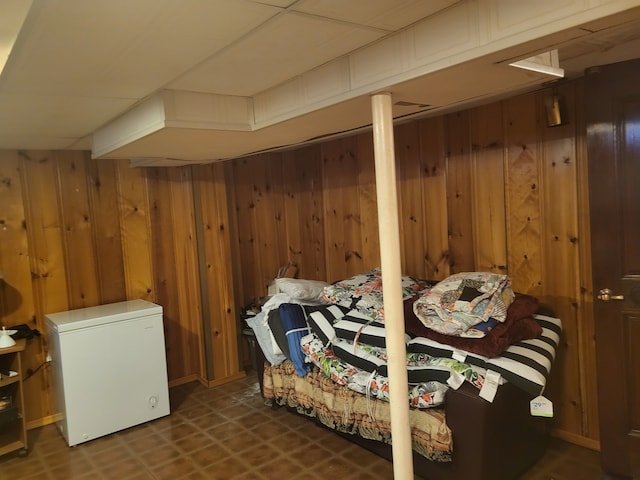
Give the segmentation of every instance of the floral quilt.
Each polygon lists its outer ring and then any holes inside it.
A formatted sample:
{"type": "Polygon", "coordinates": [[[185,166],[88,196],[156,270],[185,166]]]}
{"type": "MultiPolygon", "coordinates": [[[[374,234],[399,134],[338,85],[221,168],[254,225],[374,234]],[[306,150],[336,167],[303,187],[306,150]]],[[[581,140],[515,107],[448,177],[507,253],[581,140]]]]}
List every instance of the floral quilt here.
{"type": "MultiPolygon", "coordinates": [[[[380,321],[384,321],[384,315],[382,285],[382,273],[379,267],[325,287],[322,297],[326,302],[357,310],[370,316],[374,319],[380,321]]],[[[411,298],[425,289],[428,284],[423,281],[417,280],[409,276],[402,276],[402,291],[404,300],[411,298]]]]}
{"type": "Polygon", "coordinates": [[[416,300],[413,307],[415,315],[426,327],[443,334],[455,336],[460,336],[476,325],[494,319],[502,323],[506,320],[508,306],[513,302],[514,294],[510,288],[510,278],[506,275],[496,274],[489,272],[467,272],[452,275],[438,283],[416,300]]]}
{"type": "MultiPolygon", "coordinates": [[[[354,391],[379,400],[389,401],[389,384],[388,377],[375,371],[368,372],[358,368],[342,360],[335,355],[330,347],[325,347],[320,339],[315,334],[304,336],[301,342],[301,346],[307,360],[314,364],[324,375],[340,385],[345,386],[354,391]]],[[[454,379],[453,383],[456,389],[463,381],[468,381],[480,389],[485,378],[469,365],[451,358],[431,357],[425,354],[417,353],[407,354],[407,365],[409,369],[416,369],[434,367],[448,370],[454,379]]],[[[450,386],[436,381],[430,381],[409,385],[408,400],[411,407],[418,408],[429,408],[443,404],[446,392],[450,386]]],[[[386,349],[362,344],[358,347],[365,349],[369,354],[374,355],[386,362],[386,349]]]]}

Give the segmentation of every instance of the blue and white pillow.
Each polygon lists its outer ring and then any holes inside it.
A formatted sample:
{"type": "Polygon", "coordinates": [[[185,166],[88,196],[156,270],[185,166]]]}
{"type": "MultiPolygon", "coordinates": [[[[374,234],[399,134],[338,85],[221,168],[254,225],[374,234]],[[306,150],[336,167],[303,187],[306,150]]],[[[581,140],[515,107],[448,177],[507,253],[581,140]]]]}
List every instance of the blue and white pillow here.
{"type": "Polygon", "coordinates": [[[299,376],[304,376],[310,371],[310,365],[305,362],[305,356],[301,348],[301,338],[310,333],[310,329],[306,321],[306,315],[301,304],[285,303],[280,305],[278,309],[280,320],[286,336],[288,344],[289,354],[288,358],[291,360],[299,376]]]}

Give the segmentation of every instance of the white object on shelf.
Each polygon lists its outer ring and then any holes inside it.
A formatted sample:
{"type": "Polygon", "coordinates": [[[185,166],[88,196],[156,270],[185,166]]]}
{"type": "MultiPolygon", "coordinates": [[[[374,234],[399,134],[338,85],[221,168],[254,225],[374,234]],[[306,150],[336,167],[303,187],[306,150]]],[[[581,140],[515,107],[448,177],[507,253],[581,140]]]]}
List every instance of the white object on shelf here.
{"type": "Polygon", "coordinates": [[[162,314],[161,306],[142,300],[128,301],[45,315],[57,408],[62,419],[56,423],[67,442],[71,446],[168,415],[170,411],[162,314]]]}
{"type": "Polygon", "coordinates": [[[3,326],[1,331],[0,329],[0,348],[8,348],[13,346],[17,344],[16,343],[14,339],[10,336],[11,331],[7,331],[3,326]]]}

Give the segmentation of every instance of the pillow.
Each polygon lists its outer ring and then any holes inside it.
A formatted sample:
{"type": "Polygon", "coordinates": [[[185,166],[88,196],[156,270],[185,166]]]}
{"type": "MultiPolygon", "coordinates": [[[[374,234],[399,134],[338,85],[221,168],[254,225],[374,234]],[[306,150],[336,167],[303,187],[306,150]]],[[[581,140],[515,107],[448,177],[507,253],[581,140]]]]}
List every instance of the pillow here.
{"type": "MultiPolygon", "coordinates": [[[[379,375],[385,377],[389,376],[385,353],[373,348],[366,348],[341,339],[335,339],[331,349],[336,357],[346,363],[363,371],[371,373],[375,372],[379,375]]],[[[430,359],[425,362],[414,363],[407,366],[407,376],[409,385],[415,385],[436,382],[443,384],[447,384],[456,390],[464,381],[465,377],[460,373],[456,371],[442,359],[430,359]]],[[[470,367],[466,366],[466,370],[472,371],[470,367]]],[[[454,360],[450,362],[458,363],[454,360]]]]}
{"type": "MultiPolygon", "coordinates": [[[[355,310],[353,310],[336,322],[333,326],[334,331],[337,338],[353,341],[359,343],[386,348],[386,333],[384,323],[376,322],[369,317],[355,310]]],[[[410,340],[409,336],[405,334],[405,344],[410,340]]]]}
{"type": "MultiPolygon", "coordinates": [[[[382,273],[379,267],[366,272],[349,278],[328,286],[324,288],[323,299],[328,302],[357,310],[380,322],[384,320],[382,285],[382,273]]],[[[426,286],[426,282],[417,280],[408,276],[403,276],[401,280],[403,297],[405,299],[413,297],[416,293],[421,292],[426,286]]]]}
{"type": "Polygon", "coordinates": [[[336,357],[353,366],[361,370],[371,373],[375,372],[385,377],[387,376],[387,366],[386,361],[367,351],[363,348],[348,341],[340,339],[334,339],[331,349],[336,357]]]}
{"type": "Polygon", "coordinates": [[[465,363],[498,373],[506,380],[535,397],[541,394],[544,390],[559,343],[561,331],[561,321],[553,317],[535,314],[533,319],[541,328],[541,335],[537,338],[517,342],[511,345],[499,356],[488,358],[460,350],[448,345],[444,345],[432,340],[424,338],[415,338],[410,341],[407,347],[408,353],[424,353],[436,357],[453,358],[465,363]]]}
{"type": "Polygon", "coordinates": [[[435,381],[444,384],[450,384],[448,385],[457,390],[464,381],[464,377],[460,374],[451,371],[450,369],[442,367],[430,365],[423,365],[421,366],[407,366],[407,376],[409,385],[413,385],[435,381]]]}
{"type": "Polygon", "coordinates": [[[488,359],[486,363],[487,370],[499,373],[508,381],[535,397],[539,395],[544,391],[554,358],[559,345],[562,328],[560,319],[543,315],[534,315],[535,320],[542,328],[542,333],[539,338],[521,341],[510,346],[498,357],[488,359]]]}
{"type": "Polygon", "coordinates": [[[308,314],[307,321],[312,331],[322,342],[325,347],[335,339],[335,332],[333,325],[336,321],[344,316],[350,309],[334,305],[328,305],[330,306],[306,307],[308,314]]]}
{"type": "Polygon", "coordinates": [[[422,337],[417,337],[407,342],[407,353],[422,353],[434,358],[452,358],[470,365],[484,368],[488,357],[485,357],[461,350],[455,348],[449,345],[439,343],[430,339],[422,337]]]}
{"type": "Polygon", "coordinates": [[[279,306],[278,310],[282,326],[287,338],[289,353],[289,358],[293,364],[299,376],[305,376],[310,369],[310,365],[305,362],[305,356],[301,348],[301,338],[311,332],[306,321],[306,316],[302,306],[298,304],[286,303],[279,306]]]}
{"type": "Polygon", "coordinates": [[[275,285],[279,291],[290,296],[292,300],[312,302],[320,302],[322,298],[324,288],[329,284],[322,281],[286,278],[275,278],[275,285]]]}
{"type": "Polygon", "coordinates": [[[255,335],[257,341],[267,361],[272,365],[278,365],[285,361],[287,357],[283,353],[274,351],[273,335],[268,325],[267,316],[267,312],[262,311],[255,315],[245,319],[246,323],[251,327],[255,335]]]}

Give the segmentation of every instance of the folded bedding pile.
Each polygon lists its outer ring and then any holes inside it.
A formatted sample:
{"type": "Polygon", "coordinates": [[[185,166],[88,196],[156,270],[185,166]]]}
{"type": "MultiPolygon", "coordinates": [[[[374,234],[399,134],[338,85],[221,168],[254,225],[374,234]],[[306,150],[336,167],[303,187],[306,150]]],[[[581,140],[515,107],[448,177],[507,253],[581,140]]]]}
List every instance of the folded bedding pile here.
{"type": "MultiPolygon", "coordinates": [[[[537,314],[538,302],[531,296],[514,293],[511,289],[509,276],[486,272],[457,273],[439,282],[428,282],[405,276],[401,277],[405,307],[405,340],[407,348],[408,400],[413,408],[428,408],[441,405],[449,388],[458,388],[466,381],[478,388],[481,396],[491,402],[498,386],[507,380],[535,397],[543,392],[559,342],[561,327],[560,319],[537,314]]],[[[389,395],[381,270],[375,269],[331,285],[318,282],[301,293],[286,285],[282,292],[272,296],[259,313],[248,321],[269,363],[275,366],[287,359],[291,361],[298,375],[305,376],[312,370],[321,372],[334,382],[372,399],[387,400],[389,395]]]]}

